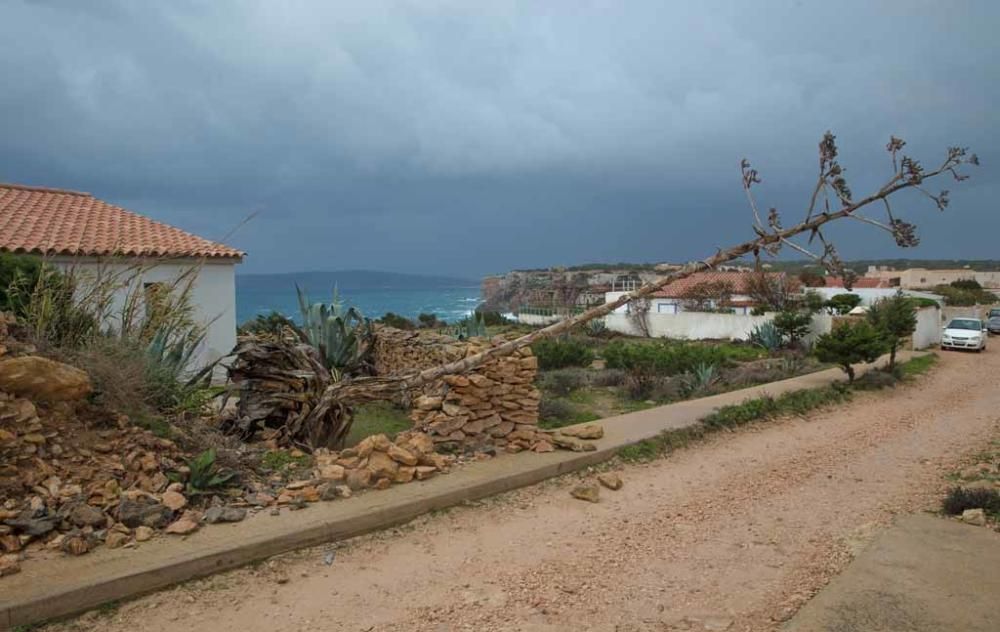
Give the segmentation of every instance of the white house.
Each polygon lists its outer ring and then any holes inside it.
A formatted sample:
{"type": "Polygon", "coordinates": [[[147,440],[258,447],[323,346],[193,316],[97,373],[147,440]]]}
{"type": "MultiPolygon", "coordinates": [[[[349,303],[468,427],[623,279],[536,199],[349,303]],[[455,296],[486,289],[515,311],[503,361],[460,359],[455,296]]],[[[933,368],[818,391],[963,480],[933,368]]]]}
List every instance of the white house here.
{"type": "MultiPolygon", "coordinates": [[[[697,312],[725,310],[732,314],[749,315],[756,305],[749,294],[749,286],[753,275],[744,271],[712,271],[696,273],[671,283],[654,293],[649,300],[649,314],[677,314],[683,312],[697,312]]],[[[605,294],[605,302],[610,302],[620,297],[626,291],[612,291],[605,294]]],[[[769,277],[784,281],[784,276],[780,273],[767,273],[769,277]]],[[[631,308],[627,305],[617,309],[616,313],[627,314],[631,308]]]]}
{"type": "Polygon", "coordinates": [[[65,269],[72,268],[82,276],[115,275],[126,281],[115,291],[110,312],[117,314],[129,295],[141,287],[142,293],[186,277],[192,280],[191,297],[196,319],[207,327],[206,337],[194,360],[195,365],[202,365],[227,355],[236,344],[235,267],[246,254],[242,251],[202,238],[103,201],[87,193],[56,189],[0,183],[0,252],[41,255],[52,263],[65,269]]]}

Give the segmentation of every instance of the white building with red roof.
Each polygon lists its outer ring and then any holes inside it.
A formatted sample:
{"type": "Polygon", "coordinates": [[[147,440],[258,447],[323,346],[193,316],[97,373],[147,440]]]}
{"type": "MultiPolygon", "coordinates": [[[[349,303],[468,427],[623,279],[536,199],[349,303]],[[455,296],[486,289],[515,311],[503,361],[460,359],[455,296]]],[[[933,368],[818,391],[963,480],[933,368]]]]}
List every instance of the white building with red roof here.
{"type": "Polygon", "coordinates": [[[84,274],[129,274],[129,286],[117,289],[115,299],[120,305],[139,283],[144,291],[194,274],[190,297],[197,318],[206,328],[206,337],[194,362],[204,364],[229,354],[236,342],[235,267],[245,256],[244,252],[192,234],[101,200],[88,193],[57,189],[0,183],[0,252],[40,256],[57,266],[84,274]]]}

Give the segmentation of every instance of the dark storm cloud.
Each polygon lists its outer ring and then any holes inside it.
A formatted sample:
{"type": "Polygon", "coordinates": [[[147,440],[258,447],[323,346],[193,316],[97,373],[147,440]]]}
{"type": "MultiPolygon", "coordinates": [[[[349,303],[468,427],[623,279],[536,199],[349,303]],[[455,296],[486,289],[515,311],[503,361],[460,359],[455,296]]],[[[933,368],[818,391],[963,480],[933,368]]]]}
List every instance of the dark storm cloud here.
{"type": "MultiPolygon", "coordinates": [[[[936,158],[948,144],[973,145],[985,162],[971,182],[953,188],[954,220],[919,206],[924,243],[914,256],[997,257],[996,164],[997,45],[991,32],[1000,21],[1000,6],[993,2],[760,2],[756,3],[570,2],[521,3],[415,2],[26,2],[6,0],[0,8],[0,180],[78,188],[209,236],[222,237],[252,211],[259,214],[229,240],[250,251],[248,271],[362,267],[475,275],[511,267],[599,260],[678,260],[696,257],[749,233],[738,175],[738,159],[748,155],[764,173],[766,202],[792,211],[808,195],[817,139],[828,127],[837,133],[855,190],[871,187],[886,170],[882,147],[891,133],[905,137],[916,155],[936,158]]],[[[881,234],[847,232],[846,255],[867,257],[896,254],[881,234]]]]}

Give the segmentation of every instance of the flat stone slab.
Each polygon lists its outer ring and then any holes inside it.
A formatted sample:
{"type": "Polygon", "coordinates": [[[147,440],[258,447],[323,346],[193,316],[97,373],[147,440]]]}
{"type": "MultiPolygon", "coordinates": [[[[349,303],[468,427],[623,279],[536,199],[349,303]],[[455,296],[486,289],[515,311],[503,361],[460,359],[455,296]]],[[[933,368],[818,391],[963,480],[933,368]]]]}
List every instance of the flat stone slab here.
{"type": "MultiPolygon", "coordinates": [[[[598,450],[584,453],[561,451],[540,454],[525,452],[464,465],[445,475],[335,501],[310,504],[306,510],[284,511],[279,516],[259,515],[240,523],[209,525],[188,537],[164,536],[131,549],[102,547],[82,557],[61,557],[40,563],[25,562],[20,573],[0,579],[0,630],[79,613],[107,602],[129,598],[197,577],[231,569],[287,551],[341,540],[407,522],[422,514],[541,482],[612,458],[619,448],[659,435],[663,431],[691,426],[718,408],[768,394],[774,396],[793,391],[822,387],[845,378],[841,370],[832,369],[705,398],[672,404],[600,420],[605,432],[603,438],[593,442],[598,450]]],[[[900,361],[922,354],[900,353],[900,361]]]]}
{"type": "Polygon", "coordinates": [[[784,628],[788,632],[997,632],[1000,628],[1000,534],[989,529],[929,515],[906,516],[884,532],[851,563],[846,570],[803,607],[784,628]]]}

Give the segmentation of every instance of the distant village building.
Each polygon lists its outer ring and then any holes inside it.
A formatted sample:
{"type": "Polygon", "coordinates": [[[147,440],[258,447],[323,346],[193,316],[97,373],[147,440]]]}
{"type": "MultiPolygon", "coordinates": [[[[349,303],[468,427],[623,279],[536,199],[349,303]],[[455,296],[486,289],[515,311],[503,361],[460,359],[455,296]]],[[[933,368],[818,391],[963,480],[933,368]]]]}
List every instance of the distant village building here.
{"type": "MultiPolygon", "coordinates": [[[[751,272],[733,271],[729,272],[714,271],[696,273],[673,282],[654,293],[649,300],[649,314],[677,314],[683,312],[712,311],[722,311],[743,315],[749,314],[758,306],[750,294],[750,286],[753,276],[751,272]]],[[[617,284],[613,290],[605,294],[605,302],[611,302],[621,296],[626,290],[621,290],[617,284]]],[[[766,273],[770,279],[788,279],[783,273],[766,273]]],[[[616,313],[627,313],[629,306],[619,307],[616,313]]],[[[798,288],[797,280],[793,280],[794,285],[798,288]]]]}
{"type": "Polygon", "coordinates": [[[191,295],[195,318],[207,327],[206,337],[194,360],[195,365],[203,365],[229,354],[236,342],[235,267],[245,256],[244,252],[194,235],[98,199],[88,193],[57,189],[0,183],[0,252],[41,256],[54,265],[66,269],[72,268],[81,275],[119,273],[130,281],[130,286],[118,288],[111,310],[119,313],[129,293],[153,291],[160,285],[173,283],[184,274],[195,274],[191,295]]]}
{"type": "Polygon", "coordinates": [[[932,288],[938,285],[948,285],[959,280],[975,280],[986,289],[1000,289],[1000,271],[978,271],[966,268],[960,269],[936,269],[914,268],[903,270],[897,270],[887,266],[869,266],[866,277],[873,277],[885,280],[893,287],[899,287],[905,289],[917,289],[932,288]]]}

